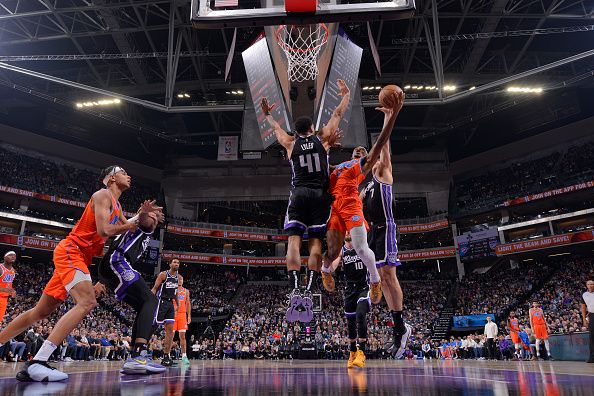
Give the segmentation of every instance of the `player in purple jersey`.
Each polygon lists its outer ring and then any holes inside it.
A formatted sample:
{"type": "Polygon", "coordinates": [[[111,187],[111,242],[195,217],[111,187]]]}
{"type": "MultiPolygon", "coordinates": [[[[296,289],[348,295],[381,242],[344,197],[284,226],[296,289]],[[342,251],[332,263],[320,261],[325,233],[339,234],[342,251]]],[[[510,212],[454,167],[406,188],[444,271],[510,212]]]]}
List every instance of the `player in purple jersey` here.
{"type": "Polygon", "coordinates": [[[404,352],[407,341],[412,332],[412,327],[403,321],[403,293],[396,274],[396,267],[401,264],[397,256],[398,252],[397,241],[397,228],[394,217],[394,199],[392,187],[393,181],[392,167],[390,149],[390,142],[387,142],[382,149],[379,160],[372,169],[373,178],[360,195],[364,205],[364,213],[370,227],[370,231],[368,235],[368,241],[370,248],[375,252],[376,264],[380,272],[382,289],[394,323],[393,334],[393,342],[388,351],[392,353],[399,359],[404,352]]]}

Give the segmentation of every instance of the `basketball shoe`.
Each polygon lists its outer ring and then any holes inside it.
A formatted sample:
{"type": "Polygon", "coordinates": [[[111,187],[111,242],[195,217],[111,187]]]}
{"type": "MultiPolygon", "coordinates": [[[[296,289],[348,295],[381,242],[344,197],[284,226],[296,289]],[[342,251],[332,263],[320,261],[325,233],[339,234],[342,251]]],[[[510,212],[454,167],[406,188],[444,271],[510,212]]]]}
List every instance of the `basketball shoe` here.
{"type": "Polygon", "coordinates": [[[62,381],[68,379],[68,374],[62,372],[51,366],[46,361],[31,360],[26,362],[21,371],[16,375],[16,379],[20,381],[27,382],[33,381],[40,382],[51,382],[62,381]]]}
{"type": "Polygon", "coordinates": [[[381,282],[377,282],[375,283],[371,283],[370,292],[370,298],[372,303],[375,304],[379,304],[382,298],[381,282]]]}
{"type": "Polygon", "coordinates": [[[333,293],[335,290],[335,283],[334,278],[331,272],[325,272],[323,268],[322,268],[321,272],[322,278],[322,282],[324,287],[329,293],[333,293]]]}
{"type": "Polygon", "coordinates": [[[164,366],[153,362],[146,357],[146,351],[142,351],[140,355],[135,357],[129,357],[124,364],[121,370],[121,373],[126,374],[155,374],[164,372],[167,369],[164,366]]]}
{"type": "Polygon", "coordinates": [[[161,362],[161,365],[165,367],[169,367],[173,366],[173,361],[171,358],[170,354],[165,354],[161,362]]]}
{"type": "Polygon", "coordinates": [[[354,367],[354,362],[357,356],[357,352],[350,351],[349,358],[347,366],[348,370],[349,369],[354,367]]]}
{"type": "Polygon", "coordinates": [[[364,368],[365,367],[366,357],[364,353],[361,349],[357,349],[356,356],[353,362],[353,365],[360,368],[364,368]]]}
{"type": "Polygon", "coordinates": [[[303,323],[310,323],[313,318],[313,297],[311,291],[306,291],[303,295],[301,303],[302,310],[300,310],[299,321],[303,323]]]}
{"type": "Polygon", "coordinates": [[[404,330],[397,330],[394,332],[393,343],[387,352],[394,354],[395,359],[400,359],[403,355],[406,348],[406,344],[412,333],[412,328],[409,324],[405,323],[404,326],[404,330]]]}

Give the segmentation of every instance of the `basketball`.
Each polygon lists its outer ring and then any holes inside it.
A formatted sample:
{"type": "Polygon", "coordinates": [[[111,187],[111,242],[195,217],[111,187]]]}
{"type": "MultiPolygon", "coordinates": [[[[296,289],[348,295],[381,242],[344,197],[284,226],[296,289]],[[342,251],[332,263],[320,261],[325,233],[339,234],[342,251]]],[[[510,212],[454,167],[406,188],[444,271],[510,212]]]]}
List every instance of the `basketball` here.
{"type": "Polygon", "coordinates": [[[396,85],[387,85],[382,88],[379,94],[379,101],[382,107],[390,108],[394,107],[397,101],[397,96],[402,92],[401,88],[396,85]]]}

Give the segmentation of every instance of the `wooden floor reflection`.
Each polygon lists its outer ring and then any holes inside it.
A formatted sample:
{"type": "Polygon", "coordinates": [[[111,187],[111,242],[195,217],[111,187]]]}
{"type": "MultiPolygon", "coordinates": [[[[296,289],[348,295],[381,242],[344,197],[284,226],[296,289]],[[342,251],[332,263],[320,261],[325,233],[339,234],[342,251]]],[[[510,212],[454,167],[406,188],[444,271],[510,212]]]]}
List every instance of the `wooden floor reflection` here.
{"type": "Polygon", "coordinates": [[[173,367],[162,375],[148,376],[129,376],[118,373],[122,364],[110,362],[77,362],[58,364],[59,368],[71,374],[69,380],[63,383],[20,383],[13,377],[22,364],[0,364],[0,395],[115,395],[130,396],[147,395],[151,396],[212,395],[283,395],[287,394],[306,395],[534,395],[594,395],[594,365],[580,362],[499,362],[477,361],[369,361],[365,370],[346,370],[346,362],[326,361],[294,361],[290,362],[250,361],[193,361],[190,367],[173,367]]]}

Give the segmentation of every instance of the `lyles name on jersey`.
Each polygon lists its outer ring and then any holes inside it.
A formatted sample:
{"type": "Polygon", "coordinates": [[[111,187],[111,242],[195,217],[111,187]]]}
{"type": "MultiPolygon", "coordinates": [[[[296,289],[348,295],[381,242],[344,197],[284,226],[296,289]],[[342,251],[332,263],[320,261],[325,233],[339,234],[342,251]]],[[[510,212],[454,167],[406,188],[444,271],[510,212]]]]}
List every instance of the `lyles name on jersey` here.
{"type": "Polygon", "coordinates": [[[305,143],[300,145],[302,150],[310,150],[314,149],[314,143],[312,142],[308,142],[310,143],[305,143]]]}

